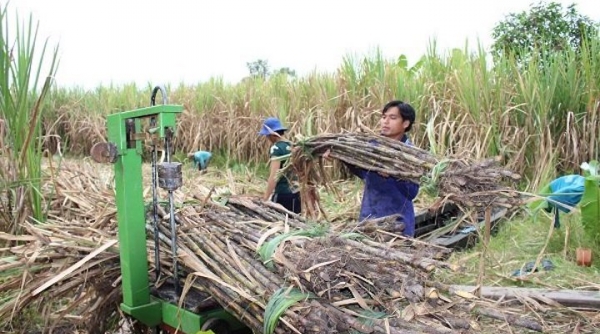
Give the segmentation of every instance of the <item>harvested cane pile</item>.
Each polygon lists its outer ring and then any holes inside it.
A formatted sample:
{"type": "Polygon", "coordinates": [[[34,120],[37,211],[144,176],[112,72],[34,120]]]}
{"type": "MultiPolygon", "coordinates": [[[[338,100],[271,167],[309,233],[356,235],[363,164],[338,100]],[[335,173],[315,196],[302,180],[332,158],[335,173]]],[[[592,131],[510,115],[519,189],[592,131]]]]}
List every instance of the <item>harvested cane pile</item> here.
{"type": "MultiPolygon", "coordinates": [[[[321,226],[312,226],[300,217],[286,215],[285,210],[250,199],[231,198],[226,207],[203,208],[191,206],[183,208],[178,218],[182,231],[180,245],[185,247],[179,251],[185,268],[198,271],[187,280],[200,288],[211,292],[220,303],[257,332],[272,333],[461,333],[498,332],[499,323],[506,326],[506,331],[519,332],[524,330],[545,331],[550,325],[543,315],[525,311],[520,307],[500,307],[466,292],[451,293],[448,287],[431,280],[432,271],[451,267],[442,260],[448,255],[449,250],[417,241],[400,237],[387,244],[380,243],[354,232],[333,235],[321,226]],[[268,304],[281,311],[281,319],[275,325],[268,304]],[[284,311],[286,305],[293,305],[284,311]]],[[[566,331],[574,324],[558,321],[555,325],[566,331]]],[[[169,240],[167,229],[163,229],[164,240],[169,240]]],[[[562,318],[553,316],[551,322],[562,318]]]]}
{"type": "MultiPolygon", "coordinates": [[[[392,320],[370,319],[370,326],[365,321],[381,304],[371,298],[375,296],[388,304],[389,314],[398,311],[400,306],[393,301],[403,299],[403,291],[409,291],[418,299],[423,289],[417,282],[423,282],[429,271],[447,264],[432,258],[414,256],[428,253],[443,254],[448,253],[437,249],[433,252],[424,244],[421,252],[411,253],[412,245],[406,245],[406,249],[395,249],[373,242],[365,243],[341,236],[327,235],[321,226],[310,227],[298,218],[286,217],[283,209],[266,207],[259,202],[231,199],[226,209],[214,207],[209,210],[196,211],[194,207],[185,207],[178,217],[182,231],[180,246],[185,248],[183,264],[186,268],[203,272],[201,286],[219,299],[256,331],[270,333],[268,325],[274,323],[274,314],[264,311],[275,296],[280,296],[280,301],[273,306],[277,309],[297,298],[297,305],[284,312],[278,327],[273,326],[276,333],[296,332],[303,333],[342,333],[354,330],[364,333],[385,332],[387,327],[391,333],[449,333],[453,331],[438,323],[412,323],[401,318],[392,320]],[[281,295],[288,288],[295,288],[293,296],[281,295]],[[353,265],[345,262],[352,258],[353,265]]],[[[170,232],[163,228],[165,236],[170,232]]]]}
{"type": "Polygon", "coordinates": [[[43,224],[26,223],[24,227],[26,234],[20,235],[0,234],[0,243],[4,245],[0,262],[0,331],[13,333],[30,330],[32,313],[44,320],[41,326],[47,332],[55,331],[72,332],[74,327],[89,328],[91,333],[103,333],[115,324],[109,318],[115,319],[117,307],[121,300],[121,294],[119,282],[120,272],[118,246],[116,238],[116,211],[113,192],[103,184],[94,170],[75,165],[61,167],[60,174],[49,177],[43,189],[48,209],[48,221],[43,224]],[[34,307],[35,313],[24,312],[29,307],[34,307]]]}
{"type": "MultiPolygon", "coordinates": [[[[496,305],[466,293],[450,293],[449,288],[431,280],[432,271],[450,267],[443,259],[450,253],[447,249],[400,237],[385,243],[378,242],[380,232],[375,229],[334,233],[325,226],[314,225],[298,216],[290,215],[279,206],[247,198],[231,198],[225,206],[206,201],[185,205],[177,212],[178,230],[178,259],[184,273],[181,278],[186,294],[196,291],[210,293],[211,297],[257,333],[470,333],[508,331],[516,333],[525,330],[563,332],[572,331],[578,321],[580,333],[592,332],[594,324],[586,322],[583,314],[537,303],[526,309],[518,305],[496,305]]],[[[22,236],[0,235],[0,239],[21,243],[7,248],[0,262],[2,277],[0,284],[0,318],[6,319],[3,330],[17,331],[25,318],[20,317],[28,306],[46,311],[47,329],[66,319],[93,333],[100,333],[109,316],[115,317],[120,296],[118,248],[116,244],[116,221],[112,191],[98,182],[94,172],[72,168],[62,171],[48,195],[53,212],[49,224],[27,225],[28,234],[22,236]]],[[[160,267],[163,275],[172,273],[170,238],[167,214],[160,210],[160,267]]],[[[154,264],[152,226],[149,221],[148,260],[154,264]]]]}
{"type": "Polygon", "coordinates": [[[511,208],[521,205],[520,195],[510,187],[501,185],[502,181],[516,181],[520,179],[519,175],[497,166],[501,161],[500,156],[480,161],[470,161],[463,159],[439,158],[426,151],[386,137],[360,133],[322,134],[296,143],[301,149],[293,151],[291,166],[300,177],[302,183],[314,186],[323,183],[325,175],[321,160],[316,159],[329,150],[330,157],[356,167],[420,184],[422,189],[435,197],[441,197],[463,207],[480,208],[491,206],[511,208]]]}

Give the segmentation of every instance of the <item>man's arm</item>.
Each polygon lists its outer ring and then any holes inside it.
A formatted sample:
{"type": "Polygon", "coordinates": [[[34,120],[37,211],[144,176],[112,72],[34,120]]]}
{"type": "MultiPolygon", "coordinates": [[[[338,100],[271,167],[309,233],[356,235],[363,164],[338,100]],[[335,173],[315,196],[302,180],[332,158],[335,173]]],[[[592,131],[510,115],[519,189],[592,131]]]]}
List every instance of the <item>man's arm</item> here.
{"type": "Polygon", "coordinates": [[[366,174],[366,170],[343,161],[341,162],[349,169],[351,173],[358,177],[362,179],[364,179],[366,174]]]}
{"type": "Polygon", "coordinates": [[[400,185],[400,189],[401,191],[407,199],[411,201],[415,199],[418,194],[419,190],[419,184],[409,181],[401,180],[397,180],[398,184],[400,185]]]}
{"type": "Polygon", "coordinates": [[[270,163],[270,170],[269,177],[267,183],[267,187],[264,194],[263,195],[263,200],[268,201],[273,193],[275,189],[276,183],[276,177],[278,172],[280,168],[280,161],[275,160],[271,160],[270,163]]]}

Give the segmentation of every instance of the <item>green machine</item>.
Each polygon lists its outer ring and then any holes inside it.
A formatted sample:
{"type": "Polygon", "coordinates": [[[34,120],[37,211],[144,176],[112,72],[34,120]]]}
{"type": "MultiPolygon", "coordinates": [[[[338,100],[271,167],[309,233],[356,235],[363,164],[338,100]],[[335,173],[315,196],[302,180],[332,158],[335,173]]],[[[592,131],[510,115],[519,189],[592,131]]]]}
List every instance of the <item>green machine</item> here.
{"type": "Polygon", "coordinates": [[[157,186],[167,190],[170,215],[171,253],[177,255],[177,225],[175,221],[173,192],[182,185],[182,163],[170,161],[173,139],[176,133],[176,116],[184,110],[181,105],[167,105],[166,89],[162,86],[156,86],[152,92],[149,107],[112,114],[107,117],[108,143],[97,143],[90,152],[94,161],[114,164],[117,213],[123,300],[120,306],[124,312],[157,332],[176,333],[212,333],[219,334],[246,333],[250,331],[217,304],[210,296],[194,291],[187,294],[182,307],[178,307],[181,292],[179,267],[175,255],[173,258],[172,275],[163,278],[160,264],[158,230],[159,225],[158,214],[157,186]],[[149,272],[146,225],[148,216],[143,196],[142,157],[144,147],[149,141],[152,153],[152,217],[155,251],[154,257],[155,265],[154,278],[149,272]],[[163,145],[166,161],[157,162],[157,153],[159,145],[163,145]],[[156,105],[155,101],[158,91],[162,93],[163,105],[156,105]]]}

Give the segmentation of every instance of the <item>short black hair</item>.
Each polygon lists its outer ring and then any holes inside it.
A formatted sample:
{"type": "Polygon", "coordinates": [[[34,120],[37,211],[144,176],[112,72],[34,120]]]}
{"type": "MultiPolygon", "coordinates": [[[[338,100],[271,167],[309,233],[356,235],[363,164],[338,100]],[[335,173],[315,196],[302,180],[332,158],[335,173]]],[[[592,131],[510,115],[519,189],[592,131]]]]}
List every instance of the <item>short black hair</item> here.
{"type": "Polygon", "coordinates": [[[279,136],[283,136],[286,130],[278,130],[273,132],[277,133],[279,136]]]}
{"type": "Polygon", "coordinates": [[[382,114],[385,114],[390,108],[397,107],[401,116],[402,116],[403,120],[409,120],[409,126],[405,130],[405,132],[409,132],[411,129],[414,122],[416,118],[416,113],[414,109],[411,105],[400,100],[394,100],[389,102],[383,107],[382,114]]]}

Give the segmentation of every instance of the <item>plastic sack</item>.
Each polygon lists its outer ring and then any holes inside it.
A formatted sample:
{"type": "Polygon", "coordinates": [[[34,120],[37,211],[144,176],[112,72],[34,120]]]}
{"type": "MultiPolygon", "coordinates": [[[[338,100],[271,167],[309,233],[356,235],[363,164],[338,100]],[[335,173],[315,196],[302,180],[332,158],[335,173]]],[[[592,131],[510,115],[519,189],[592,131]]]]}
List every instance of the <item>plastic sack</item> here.
{"type": "Polygon", "coordinates": [[[570,212],[572,207],[575,207],[581,200],[584,189],[585,178],[580,175],[566,175],[553,180],[550,184],[550,190],[552,194],[548,198],[548,207],[547,211],[549,211],[554,207],[563,212],[570,212]]]}

